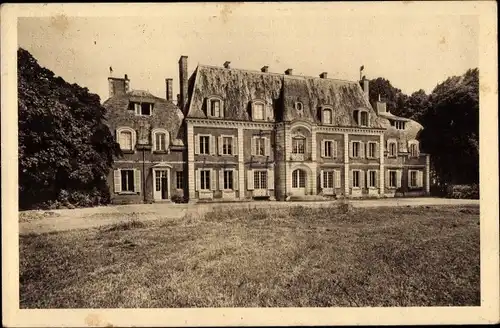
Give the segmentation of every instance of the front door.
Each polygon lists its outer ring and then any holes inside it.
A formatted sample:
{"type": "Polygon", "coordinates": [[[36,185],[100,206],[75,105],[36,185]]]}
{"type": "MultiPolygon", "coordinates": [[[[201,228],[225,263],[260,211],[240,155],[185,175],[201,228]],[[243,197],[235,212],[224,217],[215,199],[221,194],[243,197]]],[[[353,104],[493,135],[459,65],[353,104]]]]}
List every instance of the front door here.
{"type": "Polygon", "coordinates": [[[305,195],[306,191],[306,174],[305,170],[297,169],[292,172],[292,193],[295,195],[305,195]]]}
{"type": "Polygon", "coordinates": [[[168,177],[168,170],[154,170],[154,176],[155,174],[154,183],[154,199],[157,200],[165,200],[169,198],[168,177]]]}

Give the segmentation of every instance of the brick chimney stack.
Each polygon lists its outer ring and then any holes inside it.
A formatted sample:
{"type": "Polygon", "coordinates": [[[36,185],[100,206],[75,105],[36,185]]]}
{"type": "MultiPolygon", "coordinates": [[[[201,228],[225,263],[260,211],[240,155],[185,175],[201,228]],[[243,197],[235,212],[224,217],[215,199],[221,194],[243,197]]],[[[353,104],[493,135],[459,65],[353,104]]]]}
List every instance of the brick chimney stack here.
{"type": "Polygon", "coordinates": [[[179,60],[179,73],[180,91],[180,95],[179,99],[180,103],[178,105],[181,109],[184,114],[185,112],[185,107],[187,103],[188,99],[188,65],[187,61],[188,57],[186,56],[181,56],[179,60]]]}
{"type": "Polygon", "coordinates": [[[264,66],[261,68],[261,72],[268,73],[269,66],[264,66]]]}
{"type": "Polygon", "coordinates": [[[366,100],[369,101],[369,80],[365,78],[363,78],[363,89],[366,100]]]}
{"type": "Polygon", "coordinates": [[[166,85],[166,100],[171,101],[173,101],[173,79],[171,78],[167,78],[165,79],[166,85]]]}
{"type": "Polygon", "coordinates": [[[130,81],[125,73],[124,78],[108,77],[109,95],[110,98],[116,95],[119,95],[124,94],[128,92],[130,87],[130,81]]]}
{"type": "Polygon", "coordinates": [[[290,68],[286,70],[285,73],[287,75],[292,75],[293,74],[293,70],[294,69],[290,68]]]}

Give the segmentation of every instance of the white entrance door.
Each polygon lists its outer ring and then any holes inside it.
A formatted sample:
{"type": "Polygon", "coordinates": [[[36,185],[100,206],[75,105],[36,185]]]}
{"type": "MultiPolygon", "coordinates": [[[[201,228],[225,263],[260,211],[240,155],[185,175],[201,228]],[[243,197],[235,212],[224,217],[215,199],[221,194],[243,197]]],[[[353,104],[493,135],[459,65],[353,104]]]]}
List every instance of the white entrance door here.
{"type": "Polygon", "coordinates": [[[294,195],[305,195],[306,187],[306,172],[301,169],[297,169],[292,172],[292,191],[294,195]]]}
{"type": "Polygon", "coordinates": [[[166,170],[156,169],[153,171],[154,175],[154,199],[157,200],[164,200],[169,199],[170,195],[169,180],[169,170],[166,170]]]}

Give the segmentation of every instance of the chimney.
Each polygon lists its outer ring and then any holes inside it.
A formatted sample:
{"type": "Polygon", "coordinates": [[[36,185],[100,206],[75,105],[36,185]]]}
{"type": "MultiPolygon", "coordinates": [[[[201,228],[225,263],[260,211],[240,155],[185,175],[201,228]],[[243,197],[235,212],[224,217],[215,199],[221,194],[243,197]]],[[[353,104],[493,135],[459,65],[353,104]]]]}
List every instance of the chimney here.
{"type": "Polygon", "coordinates": [[[128,92],[130,87],[130,81],[125,73],[124,78],[108,77],[109,95],[110,98],[116,95],[120,95],[124,94],[128,92]]]}
{"type": "Polygon", "coordinates": [[[187,61],[188,57],[186,56],[181,56],[179,60],[179,70],[180,92],[179,103],[178,105],[182,111],[184,113],[188,98],[188,65],[187,61]]]}
{"type": "Polygon", "coordinates": [[[167,78],[165,79],[166,85],[166,100],[171,101],[173,101],[173,89],[172,91],[173,83],[173,79],[171,78],[167,78]]]}
{"type": "Polygon", "coordinates": [[[320,74],[320,78],[325,79],[327,78],[327,74],[329,74],[327,72],[323,72],[320,74]]]}
{"type": "Polygon", "coordinates": [[[287,75],[292,75],[293,71],[293,70],[294,69],[290,68],[286,70],[285,73],[287,75]]]}
{"type": "Polygon", "coordinates": [[[227,69],[230,68],[230,64],[231,62],[230,61],[226,61],[223,66],[225,66],[223,67],[227,69]]]}
{"type": "Polygon", "coordinates": [[[380,95],[379,93],[378,100],[376,103],[376,108],[377,114],[386,113],[386,103],[385,101],[381,101],[380,95]]]}
{"type": "Polygon", "coordinates": [[[369,80],[365,78],[363,78],[363,89],[365,97],[367,100],[368,102],[369,100],[369,80]]]}
{"type": "Polygon", "coordinates": [[[268,73],[269,66],[264,66],[261,68],[261,72],[268,73]]]}

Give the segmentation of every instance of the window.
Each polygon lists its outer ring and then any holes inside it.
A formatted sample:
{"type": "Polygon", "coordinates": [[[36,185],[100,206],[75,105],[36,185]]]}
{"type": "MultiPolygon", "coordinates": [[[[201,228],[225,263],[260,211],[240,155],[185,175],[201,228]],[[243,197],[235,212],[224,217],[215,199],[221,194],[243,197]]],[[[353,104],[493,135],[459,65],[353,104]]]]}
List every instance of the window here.
{"type": "Polygon", "coordinates": [[[361,111],[360,114],[360,125],[363,126],[368,126],[368,113],[365,111],[361,111]]]}
{"type": "Polygon", "coordinates": [[[298,138],[298,137],[292,139],[292,153],[297,154],[304,154],[305,152],[305,138],[298,138]]]}
{"type": "Polygon", "coordinates": [[[389,145],[389,156],[392,157],[396,157],[397,155],[397,143],[395,142],[390,142],[389,145]]]}
{"type": "Polygon", "coordinates": [[[211,99],[209,102],[209,116],[214,117],[221,117],[221,101],[218,99],[211,99]]]}
{"type": "Polygon", "coordinates": [[[259,137],[254,139],[254,146],[255,144],[254,154],[258,156],[265,156],[265,149],[266,139],[264,138],[259,137]]]}
{"type": "Polygon", "coordinates": [[[323,112],[323,123],[328,124],[332,124],[332,110],[330,109],[324,109],[323,112]]]}
{"type": "Polygon", "coordinates": [[[264,120],[264,104],[259,102],[253,104],[253,116],[254,120],[264,120]]]}
{"type": "Polygon", "coordinates": [[[334,171],[324,171],[323,174],[323,188],[334,188],[334,171]]]}
{"type": "Polygon", "coordinates": [[[199,137],[200,147],[200,154],[210,154],[210,136],[201,136],[199,137]]]}
{"type": "Polygon", "coordinates": [[[134,172],[136,172],[132,169],[122,169],[121,171],[120,169],[121,175],[121,191],[128,192],[134,192],[135,190],[134,185],[135,187],[134,176],[134,172]]]}
{"type": "Polygon", "coordinates": [[[200,170],[200,189],[203,190],[210,190],[211,183],[210,170],[200,170]]]}
{"type": "Polygon", "coordinates": [[[376,156],[376,143],[374,142],[369,142],[368,145],[368,157],[371,158],[375,158],[376,156]]]}
{"type": "Polygon", "coordinates": [[[300,102],[296,102],[295,106],[297,111],[302,111],[303,109],[303,104],[300,102]]]}
{"type": "Polygon", "coordinates": [[[332,157],[332,153],[333,143],[332,141],[325,141],[325,145],[324,148],[325,152],[324,153],[324,157],[332,157]]]}
{"type": "Polygon", "coordinates": [[[353,173],[353,177],[352,184],[353,188],[360,188],[361,185],[360,180],[360,174],[361,172],[357,170],[355,170],[351,173],[353,173]]]}
{"type": "Polygon", "coordinates": [[[254,171],[254,189],[267,189],[267,171],[254,171]]]}
{"type": "Polygon", "coordinates": [[[399,130],[404,130],[405,128],[405,122],[403,121],[398,121],[392,120],[390,121],[391,125],[392,126],[399,130]]]}
{"type": "Polygon", "coordinates": [[[359,157],[360,155],[360,142],[352,142],[352,157],[355,158],[359,157]]]}
{"type": "Polygon", "coordinates": [[[359,110],[354,110],[353,113],[353,117],[356,124],[359,125],[359,110]]]}
{"type": "Polygon", "coordinates": [[[419,153],[418,144],[414,142],[415,143],[411,143],[409,149],[411,158],[412,157],[418,157],[419,155],[419,153]]]}
{"type": "Polygon", "coordinates": [[[297,169],[292,172],[292,188],[305,188],[305,173],[303,170],[297,169]]]}
{"type": "Polygon", "coordinates": [[[144,116],[148,116],[152,115],[153,108],[154,104],[153,103],[149,103],[146,102],[142,103],[131,103],[131,107],[134,109],[135,115],[144,116]]]}
{"type": "Polygon", "coordinates": [[[232,155],[233,153],[233,137],[229,136],[230,137],[222,137],[222,154],[225,155],[232,155]]]}
{"type": "Polygon", "coordinates": [[[418,177],[418,172],[416,171],[410,171],[409,174],[410,172],[409,186],[412,187],[417,187],[418,185],[417,181],[418,177]]]}
{"type": "Polygon", "coordinates": [[[162,132],[159,132],[155,133],[155,150],[158,151],[165,151],[166,149],[166,134],[162,132]]]}
{"type": "Polygon", "coordinates": [[[233,188],[233,171],[231,170],[224,170],[223,173],[223,189],[228,190],[232,190],[233,188]]]}
{"type": "Polygon", "coordinates": [[[132,139],[133,141],[133,134],[131,131],[125,130],[127,131],[120,131],[119,134],[119,140],[120,148],[123,150],[133,150],[132,139]]]}
{"type": "Polygon", "coordinates": [[[389,171],[389,187],[392,188],[396,188],[397,184],[397,172],[395,171],[389,171]]]}
{"type": "Polygon", "coordinates": [[[155,171],[155,172],[156,191],[161,191],[161,190],[162,182],[161,184],[162,179],[166,179],[167,177],[167,171],[155,171]]]}
{"type": "Polygon", "coordinates": [[[368,171],[368,187],[372,188],[376,187],[376,179],[377,181],[376,174],[377,172],[372,170],[370,171],[368,171]]]}
{"type": "Polygon", "coordinates": [[[176,174],[176,189],[183,189],[184,187],[184,179],[183,172],[181,171],[177,171],[176,174]]]}

